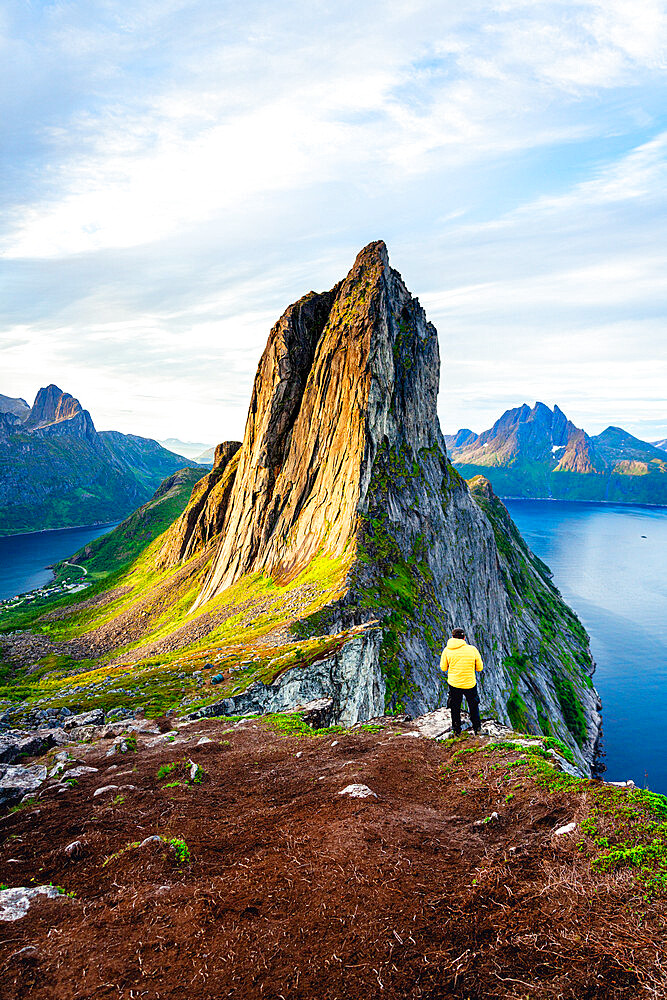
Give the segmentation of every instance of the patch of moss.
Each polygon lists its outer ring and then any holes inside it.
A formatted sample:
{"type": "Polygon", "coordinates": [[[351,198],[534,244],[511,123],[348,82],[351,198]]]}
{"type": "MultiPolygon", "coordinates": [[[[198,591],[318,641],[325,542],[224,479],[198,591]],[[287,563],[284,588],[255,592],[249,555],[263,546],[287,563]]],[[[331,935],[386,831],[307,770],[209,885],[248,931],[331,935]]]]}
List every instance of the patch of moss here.
{"type": "Polygon", "coordinates": [[[300,713],[272,713],[262,717],[262,721],[275,731],[287,736],[294,736],[317,737],[347,732],[346,728],[338,725],[316,729],[307,725],[300,713]]]}
{"type": "Polygon", "coordinates": [[[586,721],[584,713],[571,680],[555,674],[553,678],[556,692],[566,725],[580,747],[584,744],[587,734],[586,721]]]}

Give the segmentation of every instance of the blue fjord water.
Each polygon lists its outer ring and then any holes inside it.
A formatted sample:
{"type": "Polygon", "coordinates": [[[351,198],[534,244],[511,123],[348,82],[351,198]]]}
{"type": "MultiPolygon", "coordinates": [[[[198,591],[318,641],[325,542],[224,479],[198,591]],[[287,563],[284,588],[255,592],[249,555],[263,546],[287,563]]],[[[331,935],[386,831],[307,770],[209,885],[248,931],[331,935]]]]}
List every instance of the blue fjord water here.
{"type": "Polygon", "coordinates": [[[533,551],[551,567],[555,583],[568,603],[575,609],[590,635],[593,655],[597,665],[594,681],[603,703],[603,733],[607,781],[632,778],[637,785],[667,794],[667,508],[558,501],[513,500],[504,501],[523,536],[533,551]]]}
{"type": "Polygon", "coordinates": [[[53,578],[53,574],[47,567],[74,554],[77,550],[92,540],[108,532],[114,525],[88,526],[0,537],[0,601],[44,585],[53,578]]]}
{"type": "MultiPolygon", "coordinates": [[[[593,654],[597,664],[595,683],[602,697],[606,778],[613,781],[631,778],[638,784],[667,794],[667,509],[558,501],[513,500],[505,502],[528,544],[552,569],[555,582],[570,605],[576,610],[591,636],[593,654]]],[[[52,577],[46,566],[70,555],[83,545],[109,530],[107,525],[0,538],[0,600],[41,585],[52,577]]]]}

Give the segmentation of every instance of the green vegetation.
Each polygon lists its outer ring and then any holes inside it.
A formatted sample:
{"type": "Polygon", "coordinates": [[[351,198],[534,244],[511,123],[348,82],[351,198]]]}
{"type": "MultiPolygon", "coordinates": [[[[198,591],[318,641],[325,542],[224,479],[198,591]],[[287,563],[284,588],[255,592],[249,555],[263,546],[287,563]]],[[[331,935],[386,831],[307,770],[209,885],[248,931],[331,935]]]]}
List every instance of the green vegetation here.
{"type": "Polygon", "coordinates": [[[569,747],[559,739],[551,736],[547,736],[542,740],[543,746],[547,749],[554,749],[564,757],[570,764],[575,765],[576,763],[574,755],[569,747]]]}
{"type": "Polygon", "coordinates": [[[387,494],[390,489],[402,489],[421,474],[421,467],[403,444],[399,449],[388,446],[385,441],[377,453],[368,494],[370,506],[367,514],[360,516],[360,529],[357,578],[354,585],[360,595],[360,606],[374,610],[382,620],[383,636],[380,654],[380,664],[385,684],[385,710],[388,714],[402,712],[407,699],[415,692],[415,685],[410,676],[411,667],[403,652],[404,638],[418,629],[434,652],[440,648],[442,636],[438,636],[424,619],[431,615],[435,623],[442,619],[442,611],[435,597],[432,576],[428,564],[425,540],[420,536],[413,540],[412,549],[407,557],[402,551],[386,511],[387,494]]]}
{"type": "Polygon", "coordinates": [[[32,796],[32,797],[10,807],[8,811],[9,814],[15,813],[22,810],[26,809],[33,805],[36,801],[36,796],[32,796]]]}
{"type": "Polygon", "coordinates": [[[289,714],[285,713],[275,713],[260,717],[261,721],[277,732],[285,736],[318,737],[347,732],[344,727],[336,725],[317,729],[309,726],[304,722],[300,713],[289,714]]]}
{"type": "Polygon", "coordinates": [[[490,454],[484,458],[490,464],[481,466],[456,462],[456,467],[462,476],[468,480],[480,475],[489,479],[496,494],[501,497],[516,497],[537,498],[552,497],[556,499],[592,501],[601,500],[625,503],[645,503],[667,505],[667,466],[659,461],[646,463],[618,462],[605,473],[594,472],[582,473],[567,471],[554,471],[549,463],[530,462],[517,467],[511,467],[494,464],[494,456],[490,454]]]}
{"type": "Polygon", "coordinates": [[[190,852],[187,844],[183,839],[177,838],[171,838],[168,842],[174,853],[178,864],[182,864],[189,863],[191,859],[190,852]]]}
{"type": "MultiPolygon", "coordinates": [[[[191,859],[190,851],[186,842],[180,838],[172,838],[167,840],[161,837],[158,839],[168,845],[172,850],[178,865],[189,863],[191,859]]],[[[104,867],[122,856],[128,852],[135,850],[141,846],[139,841],[134,841],[128,843],[118,851],[111,855],[105,858],[101,866],[104,867]]]]}
{"type": "Polygon", "coordinates": [[[506,703],[507,712],[513,729],[518,732],[529,731],[530,727],[530,720],[526,703],[518,688],[519,677],[533,669],[533,663],[527,655],[516,651],[504,660],[503,665],[512,680],[512,688],[506,703]]]}
{"type": "Polygon", "coordinates": [[[156,774],[156,778],[159,780],[167,776],[178,767],[183,762],[179,761],[175,761],[165,764],[161,765],[156,774]]]}
{"type": "Polygon", "coordinates": [[[56,641],[80,637],[115,620],[120,614],[132,614],[141,601],[139,616],[144,635],[126,646],[114,649],[97,660],[76,661],[70,656],[45,657],[29,676],[24,669],[8,668],[1,679],[0,697],[16,703],[65,706],[77,711],[128,705],[128,700],[143,705],[149,718],[185,704],[193,709],[225,696],[235,687],[242,689],[256,679],[269,683],[287,668],[305,666],[338,650],[348,636],[325,636],[288,643],[279,650],[261,645],[265,635],[285,623],[285,602],[296,592],[303,596],[304,611],[310,616],[337,597],[352,554],[338,560],[318,555],[298,578],[281,587],[263,574],[247,575],[209,604],[206,609],[224,620],[202,639],[193,642],[186,651],[176,650],[159,655],[141,656],[141,645],[168,638],[173,632],[202,614],[191,610],[208,567],[199,560],[173,570],[155,570],[155,559],[162,543],[159,537],[132,564],[91,588],[87,593],[109,593],[109,602],[94,606],[74,607],[74,597],[0,618],[0,630],[30,627],[56,641]],[[224,656],[223,669],[235,668],[224,683],[213,687],[192,675],[212,658],[218,663],[224,656]],[[128,663],[109,665],[122,652],[128,654],[128,663]],[[56,608],[56,616],[39,617],[56,608]]]}
{"type": "Polygon", "coordinates": [[[63,886],[58,885],[53,887],[58,891],[59,894],[71,899],[76,897],[76,892],[72,891],[66,891],[63,886]]]}
{"type": "MultiPolygon", "coordinates": [[[[645,790],[630,790],[606,787],[595,791],[593,805],[586,819],[581,825],[581,832],[594,842],[595,849],[588,851],[593,869],[597,871],[611,871],[622,868],[630,869],[649,892],[667,891],[667,797],[645,790]]],[[[585,850],[588,843],[582,841],[580,849],[585,850]]]]}
{"type": "MultiPolygon", "coordinates": [[[[551,581],[549,568],[528,549],[504,506],[490,490],[485,479],[478,477],[470,482],[472,495],[487,517],[493,530],[501,560],[501,565],[511,605],[516,613],[526,611],[539,625],[542,640],[539,651],[532,660],[526,654],[515,651],[503,664],[512,684],[505,704],[513,729],[521,731],[531,729],[527,705],[518,687],[522,675],[531,673],[538,666],[551,675],[565,724],[579,746],[583,746],[587,737],[585,715],[576,688],[592,688],[591,672],[592,664],[587,633],[574,613],[565,603],[551,581]]],[[[541,732],[547,736],[553,736],[555,721],[549,718],[543,705],[537,703],[536,710],[541,732]]]]}
{"type": "Polygon", "coordinates": [[[105,578],[123,568],[138,557],[149,544],[178,518],[188,504],[194,486],[202,477],[203,469],[186,468],[181,470],[160,486],[151,500],[134,512],[111,532],[89,543],[72,558],[86,569],[90,582],[105,578]]]}
{"type": "Polygon", "coordinates": [[[587,733],[585,716],[571,680],[555,674],[553,678],[558,699],[566,724],[579,746],[583,746],[587,733]]]}
{"type": "MultiPolygon", "coordinates": [[[[488,782],[484,768],[479,769],[476,761],[487,760],[493,770],[502,774],[500,792],[506,804],[516,797],[516,788],[534,786],[552,795],[580,796],[579,801],[589,808],[585,817],[579,824],[580,840],[577,848],[590,859],[591,870],[600,872],[629,869],[648,894],[667,892],[667,797],[645,790],[620,788],[569,775],[557,769],[548,750],[553,747],[572,762],[572,752],[557,740],[548,738],[539,740],[539,746],[520,746],[509,741],[496,741],[466,746],[460,740],[448,740],[444,745],[452,750],[450,760],[439,769],[444,780],[455,774],[457,782],[465,782],[469,776],[488,782]]],[[[463,795],[472,790],[465,786],[458,789],[463,795]]]]}
{"type": "Polygon", "coordinates": [[[523,698],[515,688],[510,695],[506,704],[508,713],[512,727],[515,731],[524,731],[529,729],[529,719],[527,713],[527,707],[523,698]]]}
{"type": "Polygon", "coordinates": [[[12,484],[11,494],[3,503],[3,517],[0,534],[4,535],[84,524],[105,524],[126,516],[140,503],[146,502],[166,476],[171,476],[186,462],[151,440],[112,432],[95,433],[96,442],[83,434],[41,435],[21,430],[11,435],[0,459],[0,478],[12,484]]]}
{"type": "Polygon", "coordinates": [[[166,789],[174,787],[201,784],[207,776],[207,772],[198,764],[195,764],[195,769],[194,773],[191,777],[193,762],[188,759],[181,759],[161,765],[156,774],[156,779],[160,781],[176,772],[179,774],[179,780],[174,780],[161,786],[166,789]]]}

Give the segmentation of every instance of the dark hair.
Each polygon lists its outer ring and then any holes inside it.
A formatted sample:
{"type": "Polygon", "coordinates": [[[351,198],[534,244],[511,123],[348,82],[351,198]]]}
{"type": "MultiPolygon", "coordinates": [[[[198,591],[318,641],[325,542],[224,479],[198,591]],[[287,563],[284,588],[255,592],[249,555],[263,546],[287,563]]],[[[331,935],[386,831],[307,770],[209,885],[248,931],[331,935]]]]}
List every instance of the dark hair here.
{"type": "Polygon", "coordinates": [[[465,639],[465,633],[463,629],[459,628],[453,628],[452,633],[452,637],[460,639],[465,639]]]}

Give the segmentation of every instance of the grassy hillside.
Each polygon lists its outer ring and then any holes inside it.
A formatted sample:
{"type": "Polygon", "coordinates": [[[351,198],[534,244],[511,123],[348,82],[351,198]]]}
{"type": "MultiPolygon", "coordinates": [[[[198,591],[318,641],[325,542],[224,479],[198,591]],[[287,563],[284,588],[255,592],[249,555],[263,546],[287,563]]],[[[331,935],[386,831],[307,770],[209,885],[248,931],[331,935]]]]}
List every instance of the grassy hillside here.
{"type": "Polygon", "coordinates": [[[85,568],[92,583],[120,570],[139,555],[154,539],[164,532],[183,511],[188,503],[194,486],[206,470],[184,468],[167,478],[159,487],[152,498],[112,531],[90,543],[68,560],[85,568]]]}
{"type": "Polygon", "coordinates": [[[260,679],[267,682],[289,666],[304,664],[341,644],[341,636],[301,639],[289,629],[300,619],[314,615],[338,595],[348,562],[317,557],[304,573],[284,587],[259,573],[248,575],[207,605],[205,610],[191,611],[211,563],[214,545],[179,566],[164,571],[155,564],[164,540],[160,533],[182,513],[198,475],[197,470],[184,470],[161,486],[155,497],[110,533],[91,543],[72,558],[92,576],[93,584],[83,592],[66,598],[38,600],[0,615],[0,648],[4,663],[0,662],[0,702],[29,706],[57,704],[79,709],[141,703],[151,715],[185,704],[204,704],[260,679]],[[26,656],[18,646],[3,643],[2,634],[29,628],[42,647],[26,656]],[[209,675],[198,674],[207,661],[219,664],[219,683],[212,685],[209,675]]]}

